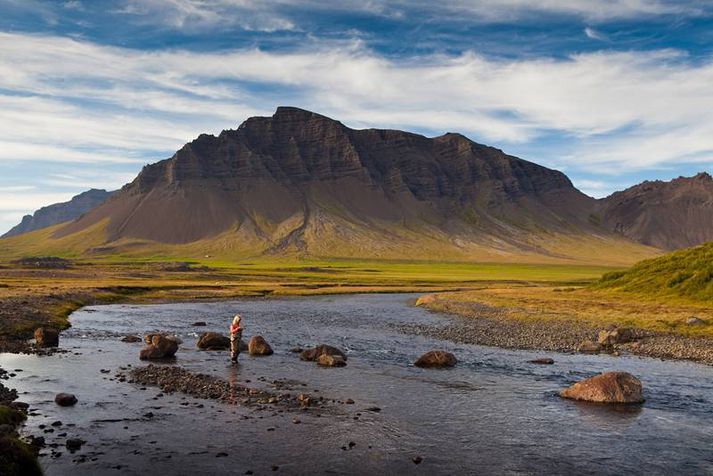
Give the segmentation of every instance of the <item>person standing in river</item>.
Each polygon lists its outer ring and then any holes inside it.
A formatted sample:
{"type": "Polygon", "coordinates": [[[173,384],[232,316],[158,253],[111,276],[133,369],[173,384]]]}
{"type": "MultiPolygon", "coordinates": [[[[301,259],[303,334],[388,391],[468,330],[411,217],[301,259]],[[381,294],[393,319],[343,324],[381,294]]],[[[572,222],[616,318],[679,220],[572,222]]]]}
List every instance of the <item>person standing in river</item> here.
{"type": "Polygon", "coordinates": [[[231,358],[232,363],[237,363],[238,358],[240,351],[240,346],[242,335],[243,330],[241,326],[241,316],[237,313],[234,318],[230,327],[231,358]]]}

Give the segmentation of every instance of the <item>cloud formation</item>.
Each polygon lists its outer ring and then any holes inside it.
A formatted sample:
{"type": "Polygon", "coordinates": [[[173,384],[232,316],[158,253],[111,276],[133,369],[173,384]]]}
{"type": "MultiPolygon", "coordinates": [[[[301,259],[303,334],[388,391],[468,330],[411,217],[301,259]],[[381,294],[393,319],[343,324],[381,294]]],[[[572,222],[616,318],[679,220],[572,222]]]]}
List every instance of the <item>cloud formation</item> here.
{"type": "MultiPolygon", "coordinates": [[[[383,56],[358,41],[314,41],[289,51],[248,48],[206,52],[171,49],[145,50],[115,47],[67,37],[0,32],[0,146],[0,164],[81,164],[100,178],[105,167],[122,167],[105,186],[117,187],[144,164],[164,158],[200,133],[232,128],[251,115],[270,115],[277,105],[294,105],[326,114],[354,127],[402,128],[432,135],[455,130],[510,152],[525,151],[544,140],[551,141],[545,152],[523,157],[573,173],[602,175],[659,169],[684,164],[711,165],[713,155],[713,62],[692,60],[679,50],[609,51],[575,54],[562,58],[549,57],[496,59],[470,51],[455,55],[436,54],[399,58],[383,56]]],[[[1,195],[3,212],[15,214],[32,210],[37,202],[28,191],[24,199],[1,195]]],[[[606,186],[582,180],[583,188],[604,195],[606,186]]],[[[640,5],[654,8],[652,2],[622,2],[630,7],[640,5]]],[[[70,186],[70,180],[47,182],[50,186],[70,186]]]]}

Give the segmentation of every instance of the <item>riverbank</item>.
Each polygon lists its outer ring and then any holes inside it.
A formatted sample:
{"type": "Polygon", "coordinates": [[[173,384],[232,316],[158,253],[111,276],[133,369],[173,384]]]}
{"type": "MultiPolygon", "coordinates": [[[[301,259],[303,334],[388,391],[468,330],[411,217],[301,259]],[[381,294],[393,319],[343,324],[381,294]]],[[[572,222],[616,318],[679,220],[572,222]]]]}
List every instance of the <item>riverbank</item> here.
{"type": "Polygon", "coordinates": [[[631,329],[629,342],[614,343],[598,350],[591,348],[589,352],[605,352],[614,355],[625,353],[663,359],[688,360],[713,365],[713,340],[711,336],[713,316],[709,308],[686,304],[664,304],[657,302],[635,301],[620,296],[592,292],[586,289],[549,287],[531,287],[491,288],[423,296],[417,303],[433,311],[458,317],[440,327],[404,326],[402,330],[409,333],[462,343],[484,345],[506,348],[566,352],[579,352],[597,343],[600,331],[615,327],[631,329]]]}

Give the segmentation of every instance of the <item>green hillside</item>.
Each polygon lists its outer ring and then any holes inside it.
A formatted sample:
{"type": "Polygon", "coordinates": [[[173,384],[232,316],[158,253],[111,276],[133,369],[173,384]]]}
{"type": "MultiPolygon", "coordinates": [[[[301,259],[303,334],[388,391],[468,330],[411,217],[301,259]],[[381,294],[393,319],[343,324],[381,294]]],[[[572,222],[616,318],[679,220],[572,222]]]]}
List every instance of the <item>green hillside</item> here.
{"type": "Polygon", "coordinates": [[[593,287],[599,289],[614,290],[656,297],[673,297],[696,301],[713,301],[713,241],[696,247],[681,250],[656,258],[644,260],[625,271],[618,271],[605,274],[593,287]]]}

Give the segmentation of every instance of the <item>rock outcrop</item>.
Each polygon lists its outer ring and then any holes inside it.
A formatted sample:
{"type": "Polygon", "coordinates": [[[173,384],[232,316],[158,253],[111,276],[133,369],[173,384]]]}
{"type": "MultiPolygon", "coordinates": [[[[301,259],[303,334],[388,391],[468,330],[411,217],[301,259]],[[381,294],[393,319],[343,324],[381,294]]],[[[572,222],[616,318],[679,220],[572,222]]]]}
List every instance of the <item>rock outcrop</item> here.
{"type": "Polygon", "coordinates": [[[457,362],[455,355],[449,352],[441,350],[432,350],[419,357],[414,364],[416,367],[429,368],[446,368],[455,366],[457,362]]]}
{"type": "Polygon", "coordinates": [[[624,372],[606,372],[578,382],[567,388],[559,392],[560,397],[576,400],[600,403],[642,403],[644,400],[642,394],[642,385],[639,379],[628,373],[624,372]]]}

